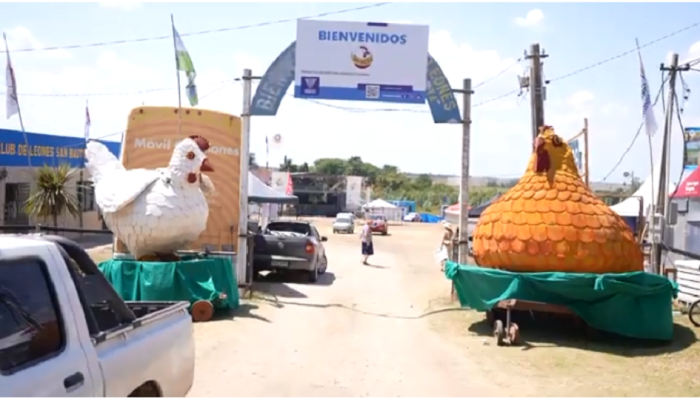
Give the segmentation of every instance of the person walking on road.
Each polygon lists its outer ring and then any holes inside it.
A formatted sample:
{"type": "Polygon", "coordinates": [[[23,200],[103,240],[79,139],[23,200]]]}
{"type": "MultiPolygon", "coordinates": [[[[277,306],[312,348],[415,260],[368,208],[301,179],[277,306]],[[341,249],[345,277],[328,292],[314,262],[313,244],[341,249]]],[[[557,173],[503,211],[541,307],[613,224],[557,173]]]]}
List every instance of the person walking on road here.
{"type": "Polygon", "coordinates": [[[368,213],[365,218],[365,223],[363,227],[362,232],[360,236],[362,247],[362,253],[363,257],[362,264],[364,265],[368,265],[368,258],[374,254],[372,237],[372,233],[370,223],[372,222],[368,213]]]}

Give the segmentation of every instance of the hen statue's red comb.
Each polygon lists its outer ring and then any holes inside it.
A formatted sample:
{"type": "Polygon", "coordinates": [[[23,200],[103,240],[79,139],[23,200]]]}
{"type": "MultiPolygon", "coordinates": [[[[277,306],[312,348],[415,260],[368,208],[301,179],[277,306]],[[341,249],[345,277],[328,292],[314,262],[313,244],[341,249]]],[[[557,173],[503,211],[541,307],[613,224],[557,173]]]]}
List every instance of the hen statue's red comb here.
{"type": "Polygon", "coordinates": [[[204,152],[206,152],[210,147],[209,141],[205,138],[203,136],[197,135],[193,135],[189,137],[189,138],[195,141],[200,149],[204,152]]]}

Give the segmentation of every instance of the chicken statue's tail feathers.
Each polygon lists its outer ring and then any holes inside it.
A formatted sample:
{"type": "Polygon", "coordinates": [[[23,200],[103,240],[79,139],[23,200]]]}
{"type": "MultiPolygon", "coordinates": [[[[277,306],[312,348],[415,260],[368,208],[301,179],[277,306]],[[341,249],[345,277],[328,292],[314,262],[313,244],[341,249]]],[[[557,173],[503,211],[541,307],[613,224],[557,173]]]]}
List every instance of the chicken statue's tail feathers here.
{"type": "Polygon", "coordinates": [[[95,141],[89,141],[86,145],[86,151],[85,155],[86,163],[86,167],[94,184],[98,183],[102,177],[114,171],[125,171],[124,167],[117,157],[112,154],[106,146],[99,142],[95,141]]]}

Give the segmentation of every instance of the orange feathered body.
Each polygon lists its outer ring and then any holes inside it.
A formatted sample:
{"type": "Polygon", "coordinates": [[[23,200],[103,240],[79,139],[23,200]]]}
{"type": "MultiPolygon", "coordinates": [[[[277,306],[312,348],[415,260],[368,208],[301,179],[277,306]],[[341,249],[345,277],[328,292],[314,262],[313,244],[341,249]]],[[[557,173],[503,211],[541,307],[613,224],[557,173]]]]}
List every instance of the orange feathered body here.
{"type": "Polygon", "coordinates": [[[544,127],[538,138],[538,147],[533,155],[526,173],[516,185],[483,212],[473,233],[473,252],[477,264],[483,267],[496,268],[519,272],[543,272],[548,271],[594,273],[619,273],[643,270],[643,254],[630,228],[625,221],[594,195],[581,179],[573,159],[572,150],[548,127],[544,127]],[[546,164],[546,170],[537,170],[546,164]],[[543,156],[547,157],[547,162],[542,162],[543,156]]]}

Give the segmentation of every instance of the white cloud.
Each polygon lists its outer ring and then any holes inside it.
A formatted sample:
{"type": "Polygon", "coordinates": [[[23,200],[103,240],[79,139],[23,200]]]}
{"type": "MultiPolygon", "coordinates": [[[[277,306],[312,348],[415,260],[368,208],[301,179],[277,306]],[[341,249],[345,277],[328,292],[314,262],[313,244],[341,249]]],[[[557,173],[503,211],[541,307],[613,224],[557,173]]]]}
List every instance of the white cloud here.
{"type": "Polygon", "coordinates": [[[99,1],[99,5],[106,8],[116,8],[128,11],[140,8],[142,6],[142,2],[138,1],[121,0],[110,0],[108,1],[99,1]]]}
{"type": "MultiPolygon", "coordinates": [[[[17,26],[17,27],[10,29],[5,32],[7,37],[8,46],[13,57],[23,57],[27,52],[21,52],[13,53],[13,50],[26,49],[33,49],[35,50],[47,47],[43,43],[34,36],[30,30],[22,26],[17,26]]],[[[56,49],[54,50],[32,52],[35,56],[62,59],[69,58],[71,53],[64,49],[56,49]]]]}
{"type": "Polygon", "coordinates": [[[541,25],[545,17],[542,11],[538,9],[533,9],[527,13],[525,17],[517,17],[515,20],[516,25],[522,27],[535,27],[541,25]]]}
{"type": "Polygon", "coordinates": [[[585,90],[581,90],[572,95],[566,102],[575,109],[579,109],[591,102],[595,97],[590,91],[585,90]]]}

